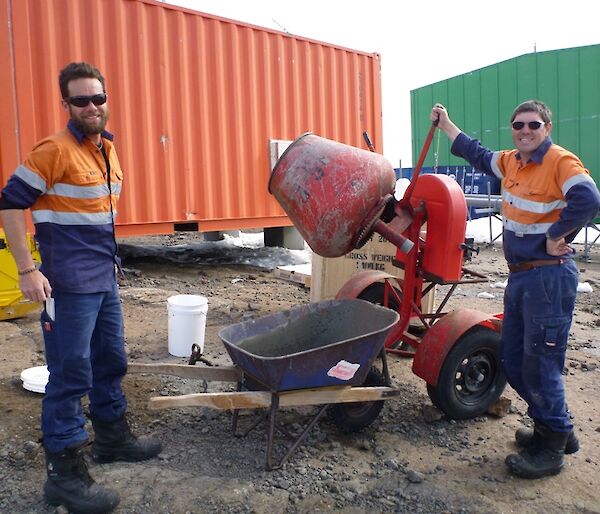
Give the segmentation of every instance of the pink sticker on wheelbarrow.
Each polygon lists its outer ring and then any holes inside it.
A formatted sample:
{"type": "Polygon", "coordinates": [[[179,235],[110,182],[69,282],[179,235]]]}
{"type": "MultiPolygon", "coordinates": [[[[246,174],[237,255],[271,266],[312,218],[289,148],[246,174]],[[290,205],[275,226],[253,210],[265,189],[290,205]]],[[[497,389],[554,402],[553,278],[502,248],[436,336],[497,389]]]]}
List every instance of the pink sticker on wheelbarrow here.
{"type": "Polygon", "coordinates": [[[346,381],[352,379],[357,371],[360,367],[360,364],[355,364],[342,360],[339,362],[327,372],[327,375],[331,377],[346,381]]]}

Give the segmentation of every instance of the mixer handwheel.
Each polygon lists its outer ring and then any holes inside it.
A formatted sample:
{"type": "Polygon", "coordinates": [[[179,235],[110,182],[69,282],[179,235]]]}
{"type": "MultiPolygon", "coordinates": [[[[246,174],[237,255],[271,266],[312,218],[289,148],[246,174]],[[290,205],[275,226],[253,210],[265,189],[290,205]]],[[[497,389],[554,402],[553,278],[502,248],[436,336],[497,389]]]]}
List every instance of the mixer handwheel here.
{"type": "Polygon", "coordinates": [[[427,384],[427,390],[432,403],[452,419],[468,419],[483,414],[494,403],[498,400],[506,384],[506,379],[502,371],[500,356],[500,334],[493,330],[480,326],[476,326],[460,338],[446,357],[439,374],[437,385],[427,384]]]}

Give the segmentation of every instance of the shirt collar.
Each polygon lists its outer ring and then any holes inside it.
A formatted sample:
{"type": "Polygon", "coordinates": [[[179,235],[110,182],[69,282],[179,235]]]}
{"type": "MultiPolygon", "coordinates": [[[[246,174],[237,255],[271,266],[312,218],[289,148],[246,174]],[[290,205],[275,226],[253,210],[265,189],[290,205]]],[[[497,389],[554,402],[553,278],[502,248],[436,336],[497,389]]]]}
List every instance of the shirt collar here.
{"type": "MultiPolygon", "coordinates": [[[[83,144],[84,139],[86,138],[85,134],[78,129],[72,119],[68,121],[67,127],[71,132],[80,144],[83,144]]],[[[105,130],[103,130],[100,136],[111,141],[113,140],[114,136],[113,134],[105,130]]]]}
{"type": "MultiPolygon", "coordinates": [[[[552,139],[548,136],[544,141],[531,155],[530,160],[534,162],[539,165],[541,164],[545,155],[553,144],[552,139]]],[[[518,151],[516,154],[517,159],[521,160],[521,156],[518,151]]]]}

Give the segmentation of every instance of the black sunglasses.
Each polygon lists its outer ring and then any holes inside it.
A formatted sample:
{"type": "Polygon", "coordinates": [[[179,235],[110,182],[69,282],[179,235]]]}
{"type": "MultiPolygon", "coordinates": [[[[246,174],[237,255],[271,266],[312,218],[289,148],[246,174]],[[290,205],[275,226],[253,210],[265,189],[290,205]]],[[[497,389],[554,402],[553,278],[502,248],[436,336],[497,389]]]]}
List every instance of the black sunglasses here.
{"type": "MultiPolygon", "coordinates": [[[[531,122],[527,122],[529,129],[534,130],[538,130],[541,126],[545,124],[544,122],[534,121],[529,121],[531,122]]],[[[515,130],[520,130],[524,128],[525,124],[525,122],[520,121],[516,121],[512,123],[512,128],[515,130]]]]}
{"type": "Polygon", "coordinates": [[[95,106],[99,106],[105,104],[107,100],[107,94],[105,93],[88,96],[74,96],[65,98],[65,101],[74,106],[81,108],[88,107],[90,100],[95,106]]]}

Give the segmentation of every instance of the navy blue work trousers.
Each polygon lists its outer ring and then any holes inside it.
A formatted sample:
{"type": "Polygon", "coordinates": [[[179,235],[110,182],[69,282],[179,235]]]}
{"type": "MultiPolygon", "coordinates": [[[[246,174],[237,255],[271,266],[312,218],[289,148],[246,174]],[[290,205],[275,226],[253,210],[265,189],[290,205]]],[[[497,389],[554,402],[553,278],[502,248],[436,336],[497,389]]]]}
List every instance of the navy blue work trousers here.
{"type": "Polygon", "coordinates": [[[103,421],[117,420],[125,414],[127,403],[121,388],[121,382],[127,370],[127,359],[124,347],[124,334],[123,319],[117,283],[109,292],[81,294],[52,291],[55,302],[55,320],[51,321],[44,311],[41,319],[45,345],[46,359],[50,375],[42,405],[42,417],[41,424],[45,447],[52,452],[58,452],[65,448],[88,441],[81,400],[85,395],[89,396],[89,413],[103,421]]]}
{"type": "Polygon", "coordinates": [[[573,429],[567,409],[562,374],[565,364],[567,344],[577,292],[578,272],[575,263],[570,260],[562,264],[535,268],[531,270],[510,274],[504,298],[504,318],[502,332],[502,363],[508,382],[527,403],[529,417],[542,423],[554,432],[567,432],[573,429]]]}

